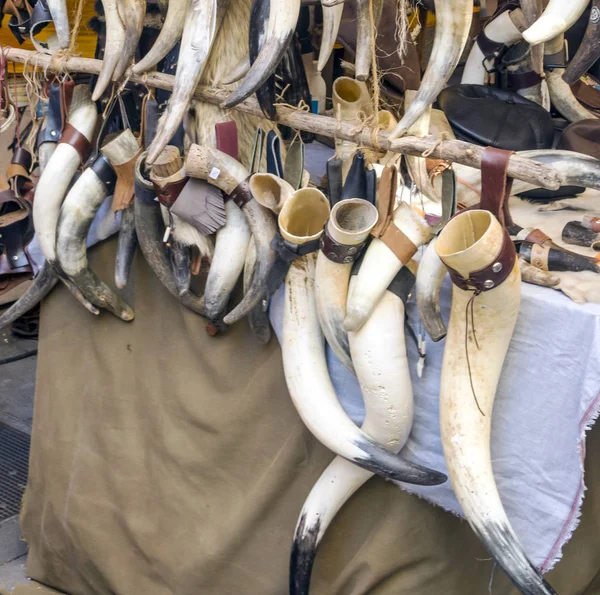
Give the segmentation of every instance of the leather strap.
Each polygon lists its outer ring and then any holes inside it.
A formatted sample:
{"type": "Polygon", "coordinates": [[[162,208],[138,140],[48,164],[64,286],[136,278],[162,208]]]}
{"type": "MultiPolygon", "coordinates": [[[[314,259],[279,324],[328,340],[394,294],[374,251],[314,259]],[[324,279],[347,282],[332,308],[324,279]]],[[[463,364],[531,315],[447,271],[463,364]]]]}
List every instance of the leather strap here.
{"type": "Polygon", "coordinates": [[[86,162],[92,150],[92,146],[89,140],[85,136],[69,123],[66,122],[59,144],[69,144],[76,150],[80,157],[80,160],[82,164],[86,162]]]}
{"type": "Polygon", "coordinates": [[[136,154],[128,161],[122,164],[117,165],[113,164],[117,179],[113,196],[112,208],[115,213],[128,207],[133,199],[134,195],[134,186],[135,166],[138,158],[142,151],[141,147],[136,154]]]}
{"type": "Polygon", "coordinates": [[[53,21],[49,8],[47,4],[47,0],[37,0],[32,12],[30,24],[30,37],[32,42],[38,51],[46,50],[49,49],[49,44],[36,39],[36,35],[42,31],[45,27],[53,21]]]}
{"type": "Polygon", "coordinates": [[[379,185],[379,197],[377,206],[379,213],[379,218],[377,223],[371,233],[372,236],[381,240],[396,256],[403,264],[407,264],[417,251],[418,247],[396,226],[393,220],[394,209],[397,185],[397,169],[394,167],[386,167],[383,171],[379,185]]]}
{"type": "Polygon", "coordinates": [[[243,209],[247,203],[254,199],[249,184],[250,177],[241,182],[231,193],[228,198],[232,200],[240,209],[243,209]]]}
{"type": "MultiPolygon", "coordinates": [[[[3,205],[12,205],[18,208],[13,208],[8,212],[0,216],[0,229],[11,225],[27,218],[30,213],[30,205],[24,200],[16,196],[12,189],[6,189],[0,193],[0,212],[8,210],[3,205]]],[[[3,244],[2,238],[0,238],[0,244],[3,244]]]]}
{"type": "Polygon", "coordinates": [[[104,185],[107,191],[107,195],[114,194],[114,191],[117,179],[116,173],[108,158],[102,154],[99,154],[97,158],[92,163],[90,167],[104,185]]]}
{"type": "Polygon", "coordinates": [[[474,291],[475,295],[491,290],[501,284],[510,274],[514,266],[516,259],[516,251],[513,243],[506,229],[504,229],[504,236],[502,246],[498,255],[490,265],[479,270],[471,272],[467,278],[462,277],[457,271],[447,266],[452,282],[461,289],[467,291],[474,291]]]}
{"type": "Polygon", "coordinates": [[[11,163],[7,169],[7,176],[11,183],[12,187],[18,196],[23,196],[34,187],[31,181],[30,172],[33,160],[32,154],[27,150],[20,147],[15,150],[11,163]]]}
{"type": "Polygon", "coordinates": [[[552,242],[551,238],[542,231],[538,229],[533,229],[524,239],[524,241],[530,242],[535,244],[544,245],[552,242]]]}
{"type": "Polygon", "coordinates": [[[135,199],[141,203],[146,205],[159,206],[155,203],[159,202],[158,201],[154,187],[149,187],[143,183],[139,181],[136,176],[134,188],[135,188],[135,199]]]}
{"type": "Polygon", "coordinates": [[[548,54],[544,55],[543,61],[545,69],[551,70],[555,68],[566,68],[569,61],[567,40],[566,39],[560,51],[553,54],[548,54]]]}
{"type": "Polygon", "coordinates": [[[59,94],[61,115],[62,127],[61,131],[64,132],[67,122],[68,115],[72,101],[75,84],[74,80],[69,80],[59,83],[59,94]]]}
{"type": "Polygon", "coordinates": [[[513,224],[509,209],[508,202],[512,186],[512,178],[507,178],[507,171],[509,159],[513,152],[499,149],[491,147],[487,147],[484,151],[481,166],[481,174],[482,184],[480,208],[491,212],[500,222],[505,227],[509,226],[513,224]]]}
{"type": "Polygon", "coordinates": [[[505,51],[507,46],[502,42],[493,41],[487,36],[483,30],[482,30],[476,38],[476,42],[484,56],[486,60],[498,59],[505,51]]]}
{"type": "Polygon", "coordinates": [[[348,245],[340,244],[331,237],[328,230],[328,226],[326,223],[320,241],[320,249],[327,258],[333,262],[340,264],[352,264],[359,258],[366,244],[366,241],[358,245],[348,245]]]}
{"type": "Polygon", "coordinates": [[[60,103],[60,86],[57,81],[53,81],[47,88],[48,102],[48,108],[46,114],[44,128],[41,129],[37,140],[38,147],[45,142],[51,142],[56,143],[59,141],[62,128],[62,117],[60,103]]]}
{"type": "Polygon", "coordinates": [[[227,121],[229,122],[217,123],[215,126],[217,149],[227,154],[237,160],[239,159],[238,142],[238,136],[237,125],[235,121],[227,121]]]}
{"type": "Polygon", "coordinates": [[[393,293],[402,300],[405,306],[415,284],[416,278],[415,276],[408,267],[402,267],[388,287],[387,290],[393,293]]]}
{"type": "Polygon", "coordinates": [[[523,72],[521,73],[507,71],[503,72],[504,82],[503,88],[514,91],[529,88],[537,85],[541,82],[542,78],[540,74],[534,71],[523,72]]]}
{"type": "Polygon", "coordinates": [[[171,208],[183,190],[189,179],[189,177],[185,177],[177,182],[173,182],[161,187],[155,184],[156,195],[161,204],[167,208],[171,208]]]}

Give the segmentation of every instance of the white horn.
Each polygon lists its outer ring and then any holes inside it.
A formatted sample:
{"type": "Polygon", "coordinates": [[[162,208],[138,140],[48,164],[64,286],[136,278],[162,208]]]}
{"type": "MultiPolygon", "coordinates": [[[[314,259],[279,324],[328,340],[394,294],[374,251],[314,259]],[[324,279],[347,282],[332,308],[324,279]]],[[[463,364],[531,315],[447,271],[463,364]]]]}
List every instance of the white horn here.
{"type": "Polygon", "coordinates": [[[326,6],[323,0],[321,2],[323,17],[322,35],[317,67],[317,71],[322,72],[328,62],[336,42],[342,18],[344,7],[343,2],[334,6],[326,6]]]}
{"type": "Polygon", "coordinates": [[[293,194],[295,190],[290,184],[283,179],[275,175],[266,173],[256,173],[251,176],[249,183],[250,189],[257,202],[274,213],[279,214],[285,203],[293,194]]]}
{"type": "MultiPolygon", "coordinates": [[[[495,394],[506,354],[519,312],[521,292],[520,270],[516,258],[512,263],[505,259],[502,264],[511,270],[494,271],[498,275],[508,275],[504,280],[497,276],[497,284],[477,295],[454,285],[452,307],[445,347],[440,390],[440,418],[443,449],[454,491],[466,517],[475,532],[521,592],[531,595],[547,595],[554,594],[526,557],[505,513],[493,475],[490,447],[491,420],[495,394]]],[[[464,279],[470,278],[472,273],[484,270],[497,262],[507,240],[503,227],[489,211],[473,210],[458,215],[447,224],[438,237],[436,249],[444,263],[464,279]]]]}
{"type": "Polygon", "coordinates": [[[364,81],[368,78],[371,67],[372,59],[372,46],[376,41],[373,34],[378,30],[383,8],[383,0],[357,0],[357,35],[355,65],[355,75],[357,80],[364,81]],[[373,23],[371,20],[371,10],[373,14],[373,23]]]}
{"type": "Polygon", "coordinates": [[[393,139],[404,135],[408,129],[436,99],[455,70],[468,38],[473,14],[473,0],[435,0],[436,18],[435,34],[433,48],[428,64],[416,97],[409,109],[388,138],[393,139]]]}
{"type": "Polygon", "coordinates": [[[125,31],[125,40],[123,45],[122,52],[112,77],[116,80],[121,78],[134,59],[137,47],[142,34],[146,9],[146,0],[119,0],[118,7],[118,13],[125,31]]]}
{"type": "Polygon", "coordinates": [[[54,24],[60,48],[65,49],[69,47],[70,43],[70,31],[67,4],[67,0],[48,0],[47,4],[54,24]]]}
{"type": "Polygon", "coordinates": [[[562,0],[550,0],[541,17],[530,27],[523,32],[523,37],[531,46],[546,42],[567,31],[579,18],[585,10],[590,0],[569,0],[567,3],[562,0]]]}
{"type": "Polygon", "coordinates": [[[148,70],[160,62],[173,48],[181,38],[184,28],[188,11],[190,0],[170,0],[168,4],[167,12],[164,23],[156,40],[152,47],[148,52],[138,63],[134,65],[132,70],[134,74],[139,74],[148,70]]]}
{"type": "Polygon", "coordinates": [[[324,242],[318,253],[315,278],[315,296],[319,321],[325,338],[336,355],[348,370],[354,372],[348,341],[348,336],[342,325],[346,314],[346,306],[350,276],[353,263],[359,256],[363,246],[378,219],[377,209],[367,201],[362,199],[348,199],[339,202],[334,206],[327,224],[324,242]]]}
{"type": "Polygon", "coordinates": [[[570,122],[575,122],[586,119],[596,119],[597,117],[583,106],[575,96],[569,85],[562,78],[565,69],[561,68],[545,71],[545,76],[548,86],[551,102],[559,113],[570,122]]]}

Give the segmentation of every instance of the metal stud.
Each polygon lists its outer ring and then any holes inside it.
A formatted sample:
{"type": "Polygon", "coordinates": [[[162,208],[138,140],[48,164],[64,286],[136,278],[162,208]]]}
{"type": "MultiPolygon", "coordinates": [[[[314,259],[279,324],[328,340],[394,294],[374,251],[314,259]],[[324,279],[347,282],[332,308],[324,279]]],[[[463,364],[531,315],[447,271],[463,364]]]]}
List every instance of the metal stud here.
{"type": "Polygon", "coordinates": [[[493,280],[488,280],[484,281],[483,285],[485,289],[489,289],[493,288],[495,284],[493,280]]]}
{"type": "Polygon", "coordinates": [[[497,262],[493,264],[492,269],[494,273],[498,273],[502,270],[503,266],[502,263],[498,262],[497,262]]]}
{"type": "Polygon", "coordinates": [[[11,258],[15,261],[18,261],[19,260],[19,256],[17,255],[15,255],[11,258]]]}
{"type": "Polygon", "coordinates": [[[350,255],[356,254],[357,250],[357,247],[349,247],[347,251],[350,255]]]}

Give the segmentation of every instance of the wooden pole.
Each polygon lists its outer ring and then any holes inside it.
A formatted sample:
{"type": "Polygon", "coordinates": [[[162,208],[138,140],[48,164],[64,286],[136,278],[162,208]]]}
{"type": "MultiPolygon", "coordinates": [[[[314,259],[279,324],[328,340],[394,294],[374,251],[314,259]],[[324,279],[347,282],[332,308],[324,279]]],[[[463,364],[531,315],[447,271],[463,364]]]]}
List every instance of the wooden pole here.
{"type": "MultiPolygon", "coordinates": [[[[356,123],[340,122],[333,118],[300,111],[280,105],[277,109],[277,122],[295,129],[354,142],[359,145],[382,151],[390,151],[421,157],[427,150],[432,158],[447,160],[480,169],[484,147],[457,140],[442,140],[431,136],[423,137],[407,136],[390,141],[387,132],[374,133],[371,128],[361,128],[356,123]]],[[[54,72],[63,72],[96,74],[100,72],[102,62],[98,60],[76,57],[66,59],[54,58],[53,56],[16,48],[9,48],[6,54],[7,61],[35,66],[54,72]]],[[[552,168],[529,159],[513,155],[509,159],[508,176],[555,191],[561,186],[561,177],[557,171],[552,168]]],[[[172,90],[174,86],[174,76],[156,72],[151,72],[140,75],[131,75],[129,81],[149,87],[172,90]]],[[[219,106],[228,95],[228,90],[198,87],[194,95],[195,99],[219,106]]],[[[249,98],[233,109],[262,118],[265,117],[255,98],[249,98]]]]}

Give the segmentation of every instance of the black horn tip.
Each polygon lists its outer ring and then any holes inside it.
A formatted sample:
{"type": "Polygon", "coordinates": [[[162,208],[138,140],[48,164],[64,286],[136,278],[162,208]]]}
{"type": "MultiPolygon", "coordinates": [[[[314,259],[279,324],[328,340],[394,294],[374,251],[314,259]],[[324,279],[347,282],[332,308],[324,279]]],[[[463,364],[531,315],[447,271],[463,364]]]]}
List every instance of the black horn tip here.
{"type": "Polygon", "coordinates": [[[304,513],[300,519],[295,534],[290,558],[289,581],[289,591],[290,595],[309,595],[309,591],[313,565],[316,555],[319,540],[320,520],[310,527],[306,527],[306,516],[304,513]]]}

